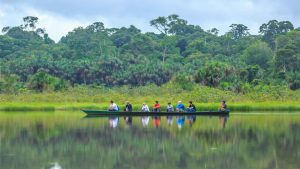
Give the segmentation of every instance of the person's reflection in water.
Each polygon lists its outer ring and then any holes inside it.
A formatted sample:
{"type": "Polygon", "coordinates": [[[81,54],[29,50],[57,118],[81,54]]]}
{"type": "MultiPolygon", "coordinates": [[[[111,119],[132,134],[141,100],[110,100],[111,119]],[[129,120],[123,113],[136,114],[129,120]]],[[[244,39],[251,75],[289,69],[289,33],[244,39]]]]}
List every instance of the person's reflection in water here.
{"type": "MultiPolygon", "coordinates": [[[[174,108],[172,104],[169,102],[167,106],[167,107],[166,111],[169,112],[174,112],[174,108]]],[[[173,122],[173,116],[167,116],[167,122],[169,126],[171,126],[173,122]]]]}
{"type": "Polygon", "coordinates": [[[161,119],[160,116],[155,116],[154,119],[153,124],[154,122],[155,127],[158,128],[159,127],[161,123],[161,119]]]}
{"type": "Polygon", "coordinates": [[[56,162],[48,164],[46,167],[42,168],[44,169],[62,169],[62,167],[56,162]]]}
{"type": "Polygon", "coordinates": [[[177,119],[178,128],[181,129],[183,126],[185,122],[185,117],[183,116],[178,116],[177,119]]]}
{"type": "Polygon", "coordinates": [[[150,118],[149,116],[143,116],[142,119],[142,123],[143,127],[144,127],[148,126],[150,118]]]}
{"type": "Polygon", "coordinates": [[[118,126],[119,122],[119,117],[113,117],[109,118],[109,124],[111,128],[116,128],[118,126]]]}
{"type": "MultiPolygon", "coordinates": [[[[132,120],[133,122],[132,117],[133,116],[125,116],[124,119],[127,125],[130,126],[132,125],[132,120]]],[[[132,108],[133,110],[131,103],[130,105],[129,101],[126,101],[126,105],[124,111],[127,112],[132,112],[132,108]]]]}
{"type": "MultiPolygon", "coordinates": [[[[148,126],[150,117],[148,116],[142,116],[142,123],[143,127],[144,127],[148,126]]],[[[150,111],[148,105],[145,104],[147,103],[143,103],[143,105],[141,111],[142,112],[149,112],[150,111]]]]}
{"type": "Polygon", "coordinates": [[[220,122],[223,129],[226,127],[226,124],[228,120],[228,116],[221,116],[220,118],[220,122]]]}

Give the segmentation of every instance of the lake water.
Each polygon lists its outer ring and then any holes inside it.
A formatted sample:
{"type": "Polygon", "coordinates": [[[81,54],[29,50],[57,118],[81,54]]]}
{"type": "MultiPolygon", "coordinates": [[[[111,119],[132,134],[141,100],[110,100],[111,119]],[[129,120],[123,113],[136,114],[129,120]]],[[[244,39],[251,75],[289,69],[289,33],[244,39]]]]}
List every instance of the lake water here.
{"type": "Polygon", "coordinates": [[[298,169],[300,165],[300,114],[279,112],[275,114],[255,114],[260,112],[241,114],[232,114],[229,118],[209,117],[198,116],[195,120],[186,118],[182,119],[173,116],[173,123],[168,123],[166,116],[159,119],[149,118],[147,124],[147,118],[135,117],[130,121],[126,123],[123,117],[117,119],[101,118],[84,118],[84,112],[0,112],[0,169],[104,169],[125,169],[129,168],[174,169],[178,168],[217,169],[298,169]]]}

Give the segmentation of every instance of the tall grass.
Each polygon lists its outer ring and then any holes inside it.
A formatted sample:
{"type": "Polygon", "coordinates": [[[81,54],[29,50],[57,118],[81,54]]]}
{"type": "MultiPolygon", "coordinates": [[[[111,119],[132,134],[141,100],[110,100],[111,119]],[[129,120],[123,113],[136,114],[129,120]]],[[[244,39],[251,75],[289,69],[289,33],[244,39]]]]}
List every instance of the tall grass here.
{"type": "MultiPolygon", "coordinates": [[[[1,103],[0,107],[0,111],[50,111],[65,110],[63,111],[72,110],[80,110],[84,109],[101,110],[108,110],[108,104],[101,103],[103,104],[91,103],[36,103],[28,103],[20,102],[18,103],[1,103]]],[[[283,103],[277,102],[250,103],[232,103],[228,102],[228,108],[232,111],[288,111],[300,111],[300,107],[299,103],[295,102],[287,102],[283,103]]],[[[195,103],[198,111],[218,111],[220,103],[195,103]]],[[[142,103],[134,103],[133,106],[134,111],[138,111],[142,108],[142,103]]],[[[125,109],[125,103],[118,103],[121,110],[125,109]]],[[[165,104],[162,104],[162,111],[166,111],[166,101],[165,104]]],[[[150,109],[153,104],[149,104],[150,109]]]]}
{"type": "Polygon", "coordinates": [[[5,111],[32,111],[36,110],[41,111],[68,110],[91,109],[107,109],[110,100],[113,100],[122,107],[126,101],[130,101],[134,106],[134,110],[139,110],[141,106],[145,101],[151,107],[156,99],[163,105],[167,105],[167,102],[172,102],[174,106],[180,100],[186,103],[190,100],[195,102],[199,110],[217,110],[221,100],[227,100],[230,109],[236,111],[269,110],[285,110],[293,111],[300,110],[300,90],[296,91],[282,90],[284,91],[255,92],[243,94],[239,94],[228,91],[224,91],[217,89],[196,85],[190,90],[183,90],[179,85],[169,83],[162,86],[151,85],[138,87],[123,86],[121,87],[108,88],[101,86],[92,87],[82,86],[75,87],[62,92],[38,93],[27,92],[16,95],[9,94],[0,94],[0,110],[5,111]]]}

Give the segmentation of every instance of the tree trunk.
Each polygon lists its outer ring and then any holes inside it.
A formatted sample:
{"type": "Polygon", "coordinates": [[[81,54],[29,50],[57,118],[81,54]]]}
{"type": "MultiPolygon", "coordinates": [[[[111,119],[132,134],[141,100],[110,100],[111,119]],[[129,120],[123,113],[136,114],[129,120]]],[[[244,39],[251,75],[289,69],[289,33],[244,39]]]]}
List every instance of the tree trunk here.
{"type": "Polygon", "coordinates": [[[163,65],[166,57],[166,55],[167,47],[165,46],[164,45],[163,58],[163,65]]]}

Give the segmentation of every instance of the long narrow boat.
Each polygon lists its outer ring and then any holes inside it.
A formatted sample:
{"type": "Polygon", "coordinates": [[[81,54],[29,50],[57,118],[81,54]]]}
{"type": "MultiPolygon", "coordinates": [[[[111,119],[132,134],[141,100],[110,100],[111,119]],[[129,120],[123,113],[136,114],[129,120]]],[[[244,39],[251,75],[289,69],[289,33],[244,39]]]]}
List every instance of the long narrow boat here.
{"type": "Polygon", "coordinates": [[[186,112],[132,112],[116,111],[98,110],[81,110],[87,114],[87,116],[187,116],[194,115],[217,116],[224,116],[229,115],[230,111],[210,111],[192,112],[194,113],[186,112]]]}

